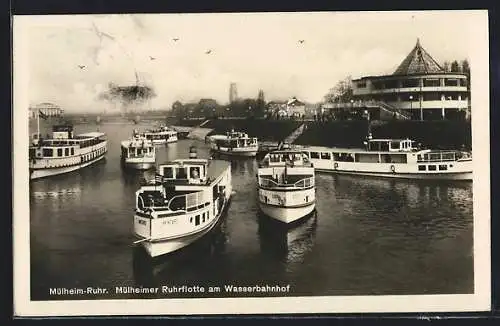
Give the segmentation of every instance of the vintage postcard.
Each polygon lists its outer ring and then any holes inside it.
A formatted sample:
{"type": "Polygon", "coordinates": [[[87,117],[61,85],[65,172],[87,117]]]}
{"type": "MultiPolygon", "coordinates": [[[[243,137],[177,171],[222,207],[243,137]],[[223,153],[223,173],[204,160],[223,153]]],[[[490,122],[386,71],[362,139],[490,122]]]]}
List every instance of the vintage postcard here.
{"type": "Polygon", "coordinates": [[[490,310],[489,44],[487,10],[458,11],[338,12],[74,15],[13,16],[14,144],[13,232],[14,244],[14,309],[16,316],[170,315],[410,312],[459,312],[490,310]]]}

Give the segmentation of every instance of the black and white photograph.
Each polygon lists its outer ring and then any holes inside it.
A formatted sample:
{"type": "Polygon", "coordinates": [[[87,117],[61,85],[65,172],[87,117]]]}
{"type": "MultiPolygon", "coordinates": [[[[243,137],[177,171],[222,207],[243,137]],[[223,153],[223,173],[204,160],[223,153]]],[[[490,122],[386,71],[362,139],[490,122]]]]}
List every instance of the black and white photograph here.
{"type": "Polygon", "coordinates": [[[490,307],[490,220],[489,51],[488,12],[484,10],[401,11],[132,14],[26,15],[13,17],[13,180],[14,314],[20,316],[274,314],[489,311],[490,307]]]}

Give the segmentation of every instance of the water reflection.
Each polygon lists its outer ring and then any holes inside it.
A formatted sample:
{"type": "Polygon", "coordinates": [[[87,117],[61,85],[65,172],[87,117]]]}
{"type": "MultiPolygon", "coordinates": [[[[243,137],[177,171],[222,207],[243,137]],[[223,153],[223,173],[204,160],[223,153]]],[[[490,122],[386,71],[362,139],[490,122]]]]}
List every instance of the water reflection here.
{"type": "Polygon", "coordinates": [[[287,270],[293,267],[293,265],[302,263],[306,254],[311,251],[314,245],[317,226],[317,212],[313,211],[310,215],[299,221],[296,224],[289,226],[271,219],[263,214],[258,214],[258,231],[261,251],[263,255],[270,257],[273,260],[282,262],[287,265],[287,270]]]}

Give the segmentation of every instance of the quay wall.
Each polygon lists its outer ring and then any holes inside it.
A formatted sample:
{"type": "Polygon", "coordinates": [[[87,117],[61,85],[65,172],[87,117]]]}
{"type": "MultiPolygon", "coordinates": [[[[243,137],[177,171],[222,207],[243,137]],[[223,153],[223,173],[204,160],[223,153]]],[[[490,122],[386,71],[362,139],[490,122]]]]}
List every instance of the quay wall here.
{"type": "MultiPolygon", "coordinates": [[[[275,120],[253,119],[211,119],[202,127],[205,128],[213,129],[208,135],[225,133],[233,129],[236,131],[242,131],[247,133],[253,137],[258,137],[260,141],[269,141],[278,142],[284,139],[302,124],[300,123],[302,122],[289,120],[275,120]]],[[[178,125],[191,127],[198,125],[204,121],[202,120],[181,120],[178,125]]]]}
{"type": "MultiPolygon", "coordinates": [[[[471,126],[470,122],[462,121],[413,121],[395,120],[384,122],[372,123],[370,127],[373,138],[409,138],[427,148],[446,149],[460,149],[462,148],[471,149],[472,145],[471,126]]],[[[348,147],[358,147],[363,146],[363,142],[368,134],[368,121],[332,121],[330,122],[309,122],[305,131],[296,139],[295,144],[306,145],[348,147]]]]}

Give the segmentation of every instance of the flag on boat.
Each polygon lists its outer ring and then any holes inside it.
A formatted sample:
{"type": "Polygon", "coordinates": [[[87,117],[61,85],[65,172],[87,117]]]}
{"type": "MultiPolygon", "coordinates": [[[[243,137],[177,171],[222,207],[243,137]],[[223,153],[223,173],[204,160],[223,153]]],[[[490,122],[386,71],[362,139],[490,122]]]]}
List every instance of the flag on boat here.
{"type": "Polygon", "coordinates": [[[162,183],[163,181],[163,176],[157,173],[155,175],[155,183],[162,183]]]}
{"type": "Polygon", "coordinates": [[[49,117],[40,110],[38,110],[38,113],[39,117],[40,117],[45,120],[49,117]]]}

